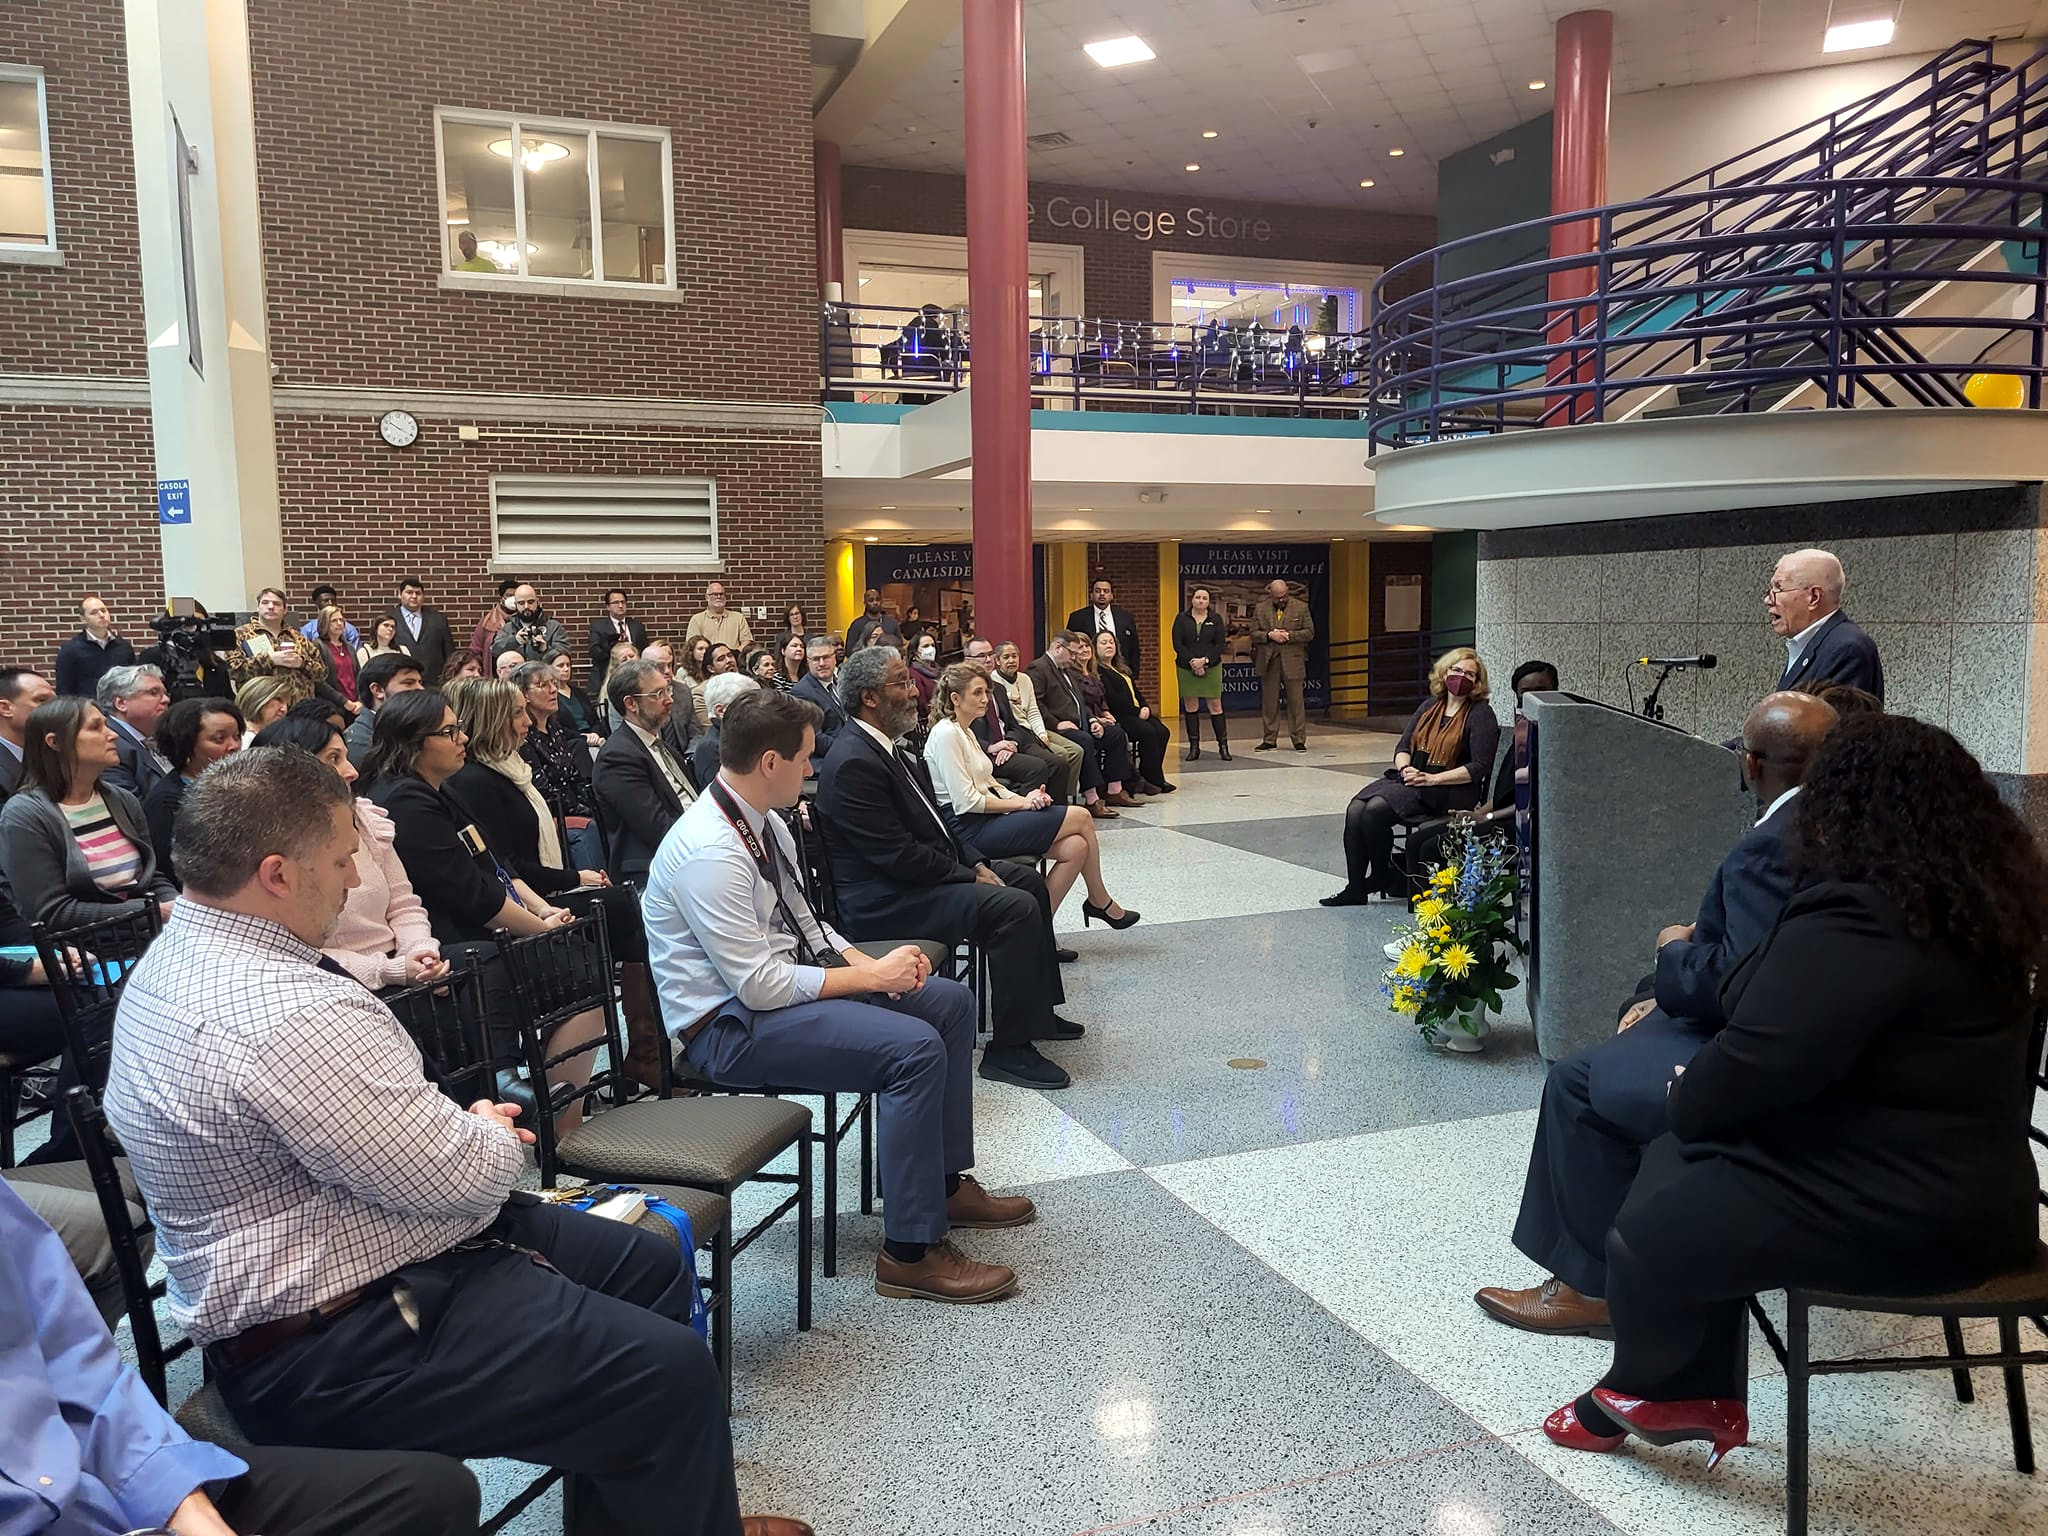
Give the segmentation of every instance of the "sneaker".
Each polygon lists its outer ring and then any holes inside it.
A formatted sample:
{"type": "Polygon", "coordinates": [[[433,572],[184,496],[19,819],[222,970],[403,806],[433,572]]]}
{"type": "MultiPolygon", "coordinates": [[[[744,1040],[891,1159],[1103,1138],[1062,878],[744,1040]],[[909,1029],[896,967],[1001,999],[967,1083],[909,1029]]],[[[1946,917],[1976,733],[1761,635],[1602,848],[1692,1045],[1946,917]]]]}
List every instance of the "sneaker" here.
{"type": "Polygon", "coordinates": [[[1069,1074],[1056,1063],[1047,1059],[1031,1044],[1000,1046],[991,1045],[985,1050],[978,1074],[985,1079],[1031,1089],[1055,1090],[1067,1088],[1071,1082],[1069,1074]]]}

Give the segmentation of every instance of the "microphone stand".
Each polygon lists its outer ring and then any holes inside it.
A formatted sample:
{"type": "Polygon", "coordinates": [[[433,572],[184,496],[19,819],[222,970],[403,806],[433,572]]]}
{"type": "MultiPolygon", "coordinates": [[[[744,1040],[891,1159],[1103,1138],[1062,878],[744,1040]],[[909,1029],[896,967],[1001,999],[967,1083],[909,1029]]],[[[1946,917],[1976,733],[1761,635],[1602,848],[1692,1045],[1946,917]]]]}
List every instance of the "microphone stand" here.
{"type": "Polygon", "coordinates": [[[1665,717],[1665,711],[1659,700],[1661,690],[1675,669],[1673,665],[1668,664],[1661,667],[1652,688],[1642,704],[1642,717],[1662,723],[1665,717]]]}

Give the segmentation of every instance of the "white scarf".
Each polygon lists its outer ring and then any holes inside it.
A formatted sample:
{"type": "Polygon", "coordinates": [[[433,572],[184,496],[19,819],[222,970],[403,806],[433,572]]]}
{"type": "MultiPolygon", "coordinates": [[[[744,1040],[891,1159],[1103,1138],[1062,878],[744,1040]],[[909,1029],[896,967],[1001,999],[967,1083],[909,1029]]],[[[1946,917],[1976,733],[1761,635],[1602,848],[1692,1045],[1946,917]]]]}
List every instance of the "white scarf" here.
{"type": "Polygon", "coordinates": [[[539,831],[538,855],[542,866],[561,871],[565,866],[553,812],[535,787],[531,766],[517,754],[499,759],[478,758],[479,762],[519,786],[534,809],[539,831]]]}

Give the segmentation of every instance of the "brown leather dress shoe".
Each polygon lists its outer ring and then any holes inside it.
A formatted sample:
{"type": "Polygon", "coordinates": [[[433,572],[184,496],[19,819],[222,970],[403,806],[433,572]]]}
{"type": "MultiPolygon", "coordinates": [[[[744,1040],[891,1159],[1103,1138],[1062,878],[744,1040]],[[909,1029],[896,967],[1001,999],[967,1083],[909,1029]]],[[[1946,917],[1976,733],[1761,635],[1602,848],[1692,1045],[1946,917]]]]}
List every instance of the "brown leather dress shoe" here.
{"type": "Polygon", "coordinates": [[[1119,813],[1099,800],[1087,803],[1085,808],[1093,819],[1115,819],[1119,818],[1119,813]]]}
{"type": "Polygon", "coordinates": [[[1122,790],[1104,797],[1105,803],[1111,806],[1122,808],[1137,808],[1142,806],[1143,802],[1122,790]]]}
{"type": "Polygon", "coordinates": [[[1017,1284],[1013,1270],[968,1259],[948,1240],[928,1244],[924,1258],[912,1265],[896,1260],[885,1249],[876,1256],[876,1291],[885,1296],[925,1299],[949,1303],[970,1304],[991,1301],[1009,1292],[1017,1284]]]}
{"type": "Polygon", "coordinates": [[[816,1536],[813,1527],[807,1523],[792,1518],[776,1516],[743,1516],[741,1530],[743,1536],[816,1536]]]}
{"type": "Polygon", "coordinates": [[[1020,1196],[998,1196],[989,1191],[970,1175],[962,1174],[958,1189],[946,1201],[946,1213],[949,1225],[958,1228],[992,1229],[1018,1226],[1029,1222],[1035,1218],[1035,1205],[1030,1199],[1020,1196]]]}
{"type": "Polygon", "coordinates": [[[1537,1287],[1524,1289],[1485,1288],[1475,1293],[1475,1301],[1486,1313],[1509,1325],[1529,1332],[1557,1336],[1581,1336],[1607,1340],[1613,1337],[1608,1305],[1604,1300],[1587,1296],[1553,1276],[1537,1287]]]}

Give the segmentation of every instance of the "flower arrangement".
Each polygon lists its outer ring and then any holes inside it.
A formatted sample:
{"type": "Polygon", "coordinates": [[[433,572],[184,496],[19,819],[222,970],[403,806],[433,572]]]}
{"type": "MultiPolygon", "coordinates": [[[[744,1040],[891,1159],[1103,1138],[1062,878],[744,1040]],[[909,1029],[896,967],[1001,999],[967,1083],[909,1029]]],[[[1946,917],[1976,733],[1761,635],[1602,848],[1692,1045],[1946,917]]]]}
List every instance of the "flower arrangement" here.
{"type": "Polygon", "coordinates": [[[1455,1027],[1476,1038],[1482,1033],[1481,1009],[1501,1011],[1501,993],[1519,984],[1507,965],[1508,956],[1524,948],[1514,933],[1514,851],[1503,834],[1483,832],[1470,821],[1445,837],[1452,856],[1433,869],[1424,892],[1412,907],[1411,922],[1396,929],[1401,954],[1382,979],[1382,992],[1396,1012],[1414,1018],[1425,1041],[1434,1044],[1440,1032],[1455,1027]]]}

